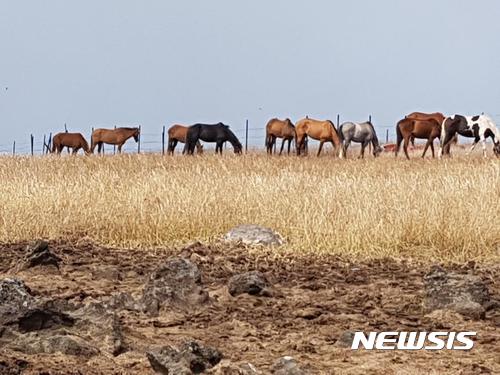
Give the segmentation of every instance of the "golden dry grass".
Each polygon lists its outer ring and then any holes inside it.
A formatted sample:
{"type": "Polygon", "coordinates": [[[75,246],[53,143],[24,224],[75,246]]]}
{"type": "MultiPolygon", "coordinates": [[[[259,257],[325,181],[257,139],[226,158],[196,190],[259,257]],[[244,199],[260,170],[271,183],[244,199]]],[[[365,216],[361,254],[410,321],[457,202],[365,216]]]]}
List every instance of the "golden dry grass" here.
{"type": "Polygon", "coordinates": [[[273,227],[288,239],[287,248],[294,251],[332,253],[357,258],[392,256],[446,261],[493,260],[500,258],[500,160],[491,158],[457,156],[450,160],[423,160],[416,158],[409,162],[388,155],[376,160],[337,160],[330,157],[270,157],[256,153],[238,157],[228,154],[224,156],[164,157],[157,155],[132,155],[97,157],[0,157],[0,241],[6,242],[46,238],[85,236],[104,245],[151,247],[172,245],[194,240],[213,241],[233,226],[243,223],[254,223],[273,227]]]}

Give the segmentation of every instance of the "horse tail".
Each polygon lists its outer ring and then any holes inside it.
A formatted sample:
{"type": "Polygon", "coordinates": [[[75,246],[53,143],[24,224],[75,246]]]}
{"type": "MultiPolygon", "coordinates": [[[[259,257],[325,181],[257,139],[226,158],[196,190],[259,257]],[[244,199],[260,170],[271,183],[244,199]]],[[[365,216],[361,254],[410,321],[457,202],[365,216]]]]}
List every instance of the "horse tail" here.
{"type": "Polygon", "coordinates": [[[199,139],[201,129],[201,125],[197,124],[190,126],[187,131],[186,138],[186,145],[188,154],[193,154],[194,152],[195,146],[199,139]]]}
{"type": "Polygon", "coordinates": [[[403,140],[403,135],[400,128],[400,125],[403,120],[402,120],[398,122],[396,126],[396,132],[397,138],[395,151],[396,155],[399,151],[401,144],[403,140]]]}

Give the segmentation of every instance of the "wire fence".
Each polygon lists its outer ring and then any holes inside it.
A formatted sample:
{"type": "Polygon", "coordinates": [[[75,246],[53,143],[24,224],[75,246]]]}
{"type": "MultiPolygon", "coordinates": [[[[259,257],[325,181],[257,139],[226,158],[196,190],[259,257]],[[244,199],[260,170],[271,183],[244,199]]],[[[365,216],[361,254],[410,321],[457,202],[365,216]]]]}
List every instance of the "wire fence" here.
{"type": "MultiPolygon", "coordinates": [[[[138,143],[129,140],[122,148],[122,152],[131,153],[167,153],[167,147],[168,137],[167,133],[168,127],[162,126],[156,129],[142,128],[138,143]]],[[[29,134],[24,140],[16,140],[9,144],[6,143],[0,144],[0,154],[7,155],[39,155],[49,153],[52,146],[52,139],[54,134],[51,133],[47,134],[29,134]]],[[[231,126],[231,129],[241,142],[246,150],[250,149],[257,150],[265,148],[265,126],[252,126],[249,120],[244,120],[241,125],[231,126]]],[[[396,139],[396,134],[395,125],[386,125],[374,124],[380,143],[394,143],[396,139]]],[[[116,146],[111,145],[104,145],[104,154],[113,154],[117,152],[116,146]]],[[[500,114],[491,115],[496,124],[500,122],[500,114]]],[[[209,149],[214,148],[214,145],[207,144],[205,147],[209,149]]],[[[336,123],[337,127],[341,121],[338,115],[336,123]]],[[[65,123],[63,131],[69,131],[65,123]]],[[[113,128],[113,126],[101,126],[105,128],[113,128]]],[[[182,151],[182,147],[177,147],[182,151]]],[[[93,128],[88,132],[90,134],[93,128]]],[[[368,120],[371,120],[371,115],[368,120]]]]}

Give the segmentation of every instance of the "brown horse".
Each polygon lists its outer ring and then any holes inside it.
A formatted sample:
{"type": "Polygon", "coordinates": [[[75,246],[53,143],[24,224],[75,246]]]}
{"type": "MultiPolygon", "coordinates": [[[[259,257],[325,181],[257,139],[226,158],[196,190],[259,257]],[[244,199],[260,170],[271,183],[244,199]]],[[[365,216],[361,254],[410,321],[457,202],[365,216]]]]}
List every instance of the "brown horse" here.
{"type": "Polygon", "coordinates": [[[91,153],[93,153],[96,146],[98,146],[98,153],[100,154],[103,148],[104,143],[118,146],[118,153],[121,153],[122,146],[129,138],[133,137],[136,142],[139,142],[140,130],[138,127],[131,128],[125,127],[113,129],[96,129],[92,132],[91,141],[91,153]]]}
{"type": "MultiPolygon", "coordinates": [[[[426,120],[433,119],[437,121],[440,125],[440,127],[442,126],[445,119],[446,118],[442,113],[438,112],[430,113],[417,112],[413,112],[404,117],[419,120],[426,120]]],[[[458,136],[456,134],[453,140],[453,144],[457,144],[458,140],[458,136]]],[[[445,150],[445,154],[449,154],[450,152],[450,145],[448,145],[445,150]]],[[[414,143],[414,137],[412,137],[411,140],[412,145],[415,146],[414,143]]]]}
{"type": "Polygon", "coordinates": [[[87,142],[81,133],[69,133],[64,132],[56,134],[53,138],[52,143],[53,143],[51,152],[54,153],[60,154],[64,147],[68,147],[68,152],[71,147],[72,149],[72,155],[76,154],[82,148],[87,156],[90,152],[89,147],[87,142]]]}
{"type": "Polygon", "coordinates": [[[397,143],[395,151],[395,156],[397,157],[402,141],[404,140],[404,151],[407,158],[409,160],[408,147],[411,137],[423,139],[428,139],[422,155],[422,159],[424,157],[428,147],[430,146],[432,151],[432,158],[435,156],[433,143],[434,139],[439,138],[441,133],[441,124],[433,118],[430,118],[426,120],[420,120],[408,117],[406,117],[398,122],[396,127],[397,139],[397,143]]]}
{"type": "Polygon", "coordinates": [[[273,147],[275,147],[277,137],[278,138],[282,138],[282,142],[280,151],[279,155],[281,155],[284,147],[285,141],[288,141],[288,154],[290,154],[291,143],[293,139],[295,139],[296,134],[294,126],[290,119],[281,120],[274,118],[267,123],[266,128],[266,141],[265,141],[267,152],[272,155],[273,151],[273,147]]]}
{"type": "MultiPolygon", "coordinates": [[[[168,154],[173,154],[176,146],[178,142],[186,143],[187,132],[189,127],[181,125],[175,124],[169,128],[168,133],[168,154]]],[[[200,154],[203,152],[203,145],[198,141],[196,144],[197,153],[200,154]]],[[[182,154],[186,154],[187,149],[185,144],[182,154]]]]}
{"type": "Polygon", "coordinates": [[[296,141],[297,155],[300,155],[301,151],[305,151],[305,144],[307,137],[309,137],[320,141],[320,143],[317,155],[318,157],[320,155],[324,142],[331,142],[334,147],[334,154],[338,155],[341,149],[341,141],[338,133],[332,121],[328,120],[323,120],[325,121],[311,119],[307,117],[296,123],[296,141]]]}

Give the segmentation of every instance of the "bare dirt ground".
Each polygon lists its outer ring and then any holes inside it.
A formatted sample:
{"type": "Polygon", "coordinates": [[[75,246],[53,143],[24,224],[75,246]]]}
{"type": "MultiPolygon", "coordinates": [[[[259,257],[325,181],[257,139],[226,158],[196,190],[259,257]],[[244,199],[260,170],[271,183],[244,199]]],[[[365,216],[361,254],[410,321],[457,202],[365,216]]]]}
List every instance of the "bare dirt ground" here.
{"type": "MultiPolygon", "coordinates": [[[[254,249],[218,244],[207,246],[197,245],[187,249],[163,249],[159,250],[103,248],[84,241],[50,242],[51,251],[62,259],[59,270],[49,267],[38,267],[16,272],[16,265],[24,255],[26,243],[0,245],[0,279],[15,277],[24,280],[34,295],[58,300],[74,307],[108,299],[122,291],[140,299],[147,276],[170,256],[181,255],[190,259],[199,266],[202,274],[202,283],[210,295],[210,304],[192,311],[162,311],[158,317],[151,317],[137,311],[122,310],[117,313],[122,330],[125,350],[116,357],[102,349],[98,333],[80,325],[78,335],[90,345],[99,348],[93,355],[33,354],[4,340],[0,342],[0,373],[94,374],[109,373],[153,374],[145,353],[148,349],[168,344],[176,344],[189,337],[221,350],[225,359],[234,363],[250,362],[263,373],[267,373],[278,358],[286,355],[293,356],[304,370],[314,374],[461,374],[500,373],[500,309],[496,308],[487,311],[485,320],[469,321],[456,314],[425,316],[422,311],[423,275],[428,272],[430,265],[388,259],[352,264],[347,260],[332,256],[295,255],[274,250],[254,249]],[[467,351],[354,351],[335,345],[345,330],[382,331],[478,331],[478,336],[474,349],[467,351]],[[269,297],[242,295],[233,298],[227,291],[227,280],[235,274],[253,270],[261,271],[273,282],[276,293],[269,297]]],[[[481,277],[487,284],[493,299],[500,299],[500,265],[487,266],[470,263],[465,265],[449,265],[445,267],[460,273],[471,272],[481,277]]]]}

